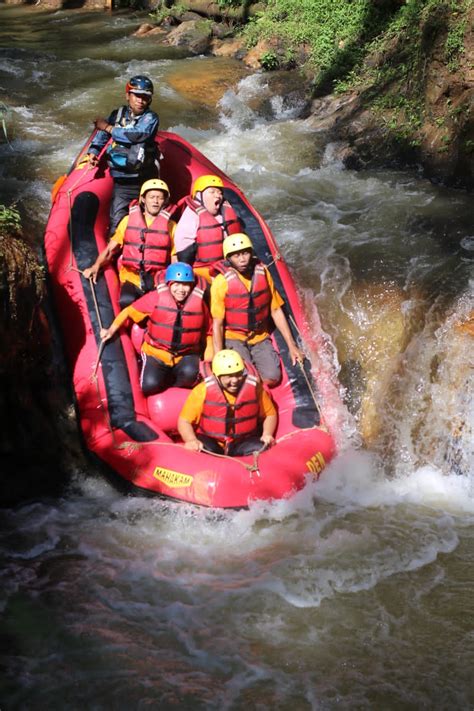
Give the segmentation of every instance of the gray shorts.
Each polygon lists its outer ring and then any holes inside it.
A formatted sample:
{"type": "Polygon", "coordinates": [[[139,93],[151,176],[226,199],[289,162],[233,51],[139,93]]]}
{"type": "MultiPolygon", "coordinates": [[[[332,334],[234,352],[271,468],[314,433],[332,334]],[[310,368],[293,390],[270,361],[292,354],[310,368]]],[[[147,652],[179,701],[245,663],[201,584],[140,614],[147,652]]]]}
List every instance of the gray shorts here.
{"type": "Polygon", "coordinates": [[[281,377],[281,372],[280,357],[274,348],[270,337],[254,345],[250,345],[246,342],[235,339],[225,339],[225,347],[236,351],[241,355],[243,359],[249,361],[254,365],[263,381],[279,381],[281,377]]]}

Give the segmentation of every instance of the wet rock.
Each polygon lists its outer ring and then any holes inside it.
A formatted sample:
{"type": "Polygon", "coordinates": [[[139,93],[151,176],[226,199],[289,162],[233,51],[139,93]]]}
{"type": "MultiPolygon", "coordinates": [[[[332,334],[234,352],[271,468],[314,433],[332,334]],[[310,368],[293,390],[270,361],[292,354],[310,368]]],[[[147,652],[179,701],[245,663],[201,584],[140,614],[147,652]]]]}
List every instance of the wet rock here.
{"type": "Polygon", "coordinates": [[[234,3],[214,2],[211,0],[180,0],[179,5],[184,8],[193,13],[198,13],[201,18],[203,16],[211,18],[223,19],[231,21],[244,21],[248,18],[255,15],[264,9],[264,5],[261,3],[244,2],[234,3]]]}
{"type": "Polygon", "coordinates": [[[143,23],[133,34],[133,36],[141,36],[148,33],[155,28],[155,26],[149,23],[143,23]]]}
{"type": "MultiPolygon", "coordinates": [[[[233,31],[229,26],[224,23],[220,23],[214,22],[211,27],[212,31],[212,37],[222,40],[226,38],[231,38],[233,31]]],[[[242,43],[243,45],[243,40],[242,43]]]]}
{"type": "Polygon", "coordinates": [[[292,118],[303,118],[309,115],[311,104],[309,97],[309,82],[305,82],[297,70],[290,71],[278,70],[264,74],[265,83],[258,95],[249,102],[250,107],[259,114],[263,113],[268,116],[285,113],[292,118]]]}
{"type": "Polygon", "coordinates": [[[134,32],[132,36],[138,37],[143,36],[148,36],[146,37],[157,35],[162,35],[166,34],[167,30],[164,25],[156,26],[148,23],[144,23],[134,32]]]}
{"type": "Polygon", "coordinates": [[[153,27],[150,31],[145,34],[148,36],[162,36],[166,34],[166,30],[164,27],[160,26],[161,27],[153,27]]]}
{"type": "Polygon", "coordinates": [[[244,41],[240,38],[234,38],[221,40],[217,38],[212,40],[210,47],[210,50],[213,55],[223,57],[231,57],[239,60],[243,59],[247,52],[244,41]]]}
{"type": "Polygon", "coordinates": [[[194,21],[198,21],[203,19],[201,15],[195,12],[191,11],[187,11],[180,15],[179,20],[182,22],[194,21]]]}
{"type": "Polygon", "coordinates": [[[334,315],[334,319],[338,335],[337,341],[338,353],[341,364],[341,381],[350,394],[348,404],[358,423],[361,434],[366,445],[373,445],[381,434],[382,428],[381,414],[385,411],[392,381],[400,366],[401,355],[412,336],[417,318],[421,318],[421,314],[412,313],[408,319],[405,315],[402,306],[406,299],[406,293],[394,283],[367,283],[361,282],[352,286],[343,297],[344,310],[334,315]]]}
{"type": "Polygon", "coordinates": [[[350,170],[361,170],[364,166],[361,157],[355,149],[345,142],[339,142],[333,145],[332,156],[332,160],[339,161],[344,165],[344,167],[350,170]]]}
{"type": "Polygon", "coordinates": [[[224,94],[229,89],[234,88],[241,79],[248,75],[248,71],[242,63],[223,60],[215,60],[207,63],[205,73],[199,63],[189,67],[186,76],[180,71],[168,75],[168,82],[178,92],[192,102],[214,109],[224,94]]]}
{"type": "Polygon", "coordinates": [[[163,19],[159,26],[160,29],[166,32],[170,31],[178,25],[180,24],[180,20],[176,17],[172,15],[169,15],[163,19]]]}
{"type": "Polygon", "coordinates": [[[206,53],[209,49],[212,35],[211,25],[208,21],[200,19],[184,22],[170,32],[164,41],[164,44],[187,49],[192,54],[198,55],[206,53]]]}
{"type": "MultiPolygon", "coordinates": [[[[265,40],[267,39],[258,41],[256,46],[251,49],[245,56],[243,60],[248,67],[255,69],[261,69],[265,62],[262,63],[262,59],[273,56],[275,57],[275,61],[277,61],[277,57],[278,45],[276,40],[265,40]]],[[[277,63],[274,68],[278,67],[277,63]]]]}
{"type": "Polygon", "coordinates": [[[353,92],[345,95],[331,95],[322,97],[314,100],[311,105],[311,114],[306,121],[306,125],[315,130],[327,130],[334,129],[338,123],[353,116],[357,112],[360,107],[360,98],[357,92],[353,92]]]}

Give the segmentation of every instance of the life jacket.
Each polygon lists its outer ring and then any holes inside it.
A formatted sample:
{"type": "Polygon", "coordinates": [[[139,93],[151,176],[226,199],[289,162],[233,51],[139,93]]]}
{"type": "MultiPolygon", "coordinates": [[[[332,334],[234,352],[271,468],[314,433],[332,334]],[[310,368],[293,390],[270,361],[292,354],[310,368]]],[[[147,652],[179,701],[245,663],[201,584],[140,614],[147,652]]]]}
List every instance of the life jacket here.
{"type": "Polygon", "coordinates": [[[223,220],[221,224],[204,206],[187,196],[185,203],[199,216],[199,225],[197,230],[196,239],[197,250],[193,267],[209,266],[210,264],[223,258],[222,243],[226,236],[242,231],[242,225],[235,211],[228,201],[224,201],[220,210],[223,220]]]}
{"type": "Polygon", "coordinates": [[[205,324],[206,307],[204,301],[206,283],[204,279],[198,277],[196,284],[180,309],[169,289],[168,285],[162,280],[157,285],[157,301],[149,319],[145,336],[145,341],[152,346],[167,351],[176,355],[183,355],[200,352],[203,339],[203,331],[205,324]]]}
{"type": "Polygon", "coordinates": [[[227,283],[227,291],[224,302],[225,310],[225,328],[243,333],[268,331],[268,323],[271,312],[271,293],[268,282],[265,268],[257,259],[254,266],[249,292],[240,279],[236,270],[227,262],[223,262],[223,273],[227,283]]]}
{"type": "MultiPolygon", "coordinates": [[[[112,141],[106,151],[109,168],[131,174],[139,174],[146,168],[154,164],[158,158],[156,145],[153,136],[153,139],[128,145],[112,141]]],[[[119,127],[123,128],[135,126],[143,114],[135,117],[129,116],[128,107],[124,105],[118,109],[115,120],[114,127],[119,127]]]]}
{"type": "Polygon", "coordinates": [[[122,254],[122,265],[128,269],[137,272],[150,272],[154,273],[165,268],[170,263],[171,249],[171,240],[168,229],[170,216],[168,211],[162,209],[153,221],[151,225],[147,226],[146,221],[138,202],[134,201],[130,204],[127,228],[125,232],[122,254]]]}
{"type": "Polygon", "coordinates": [[[204,368],[206,394],[200,419],[197,429],[198,433],[229,443],[248,436],[254,435],[258,432],[259,418],[258,386],[259,380],[253,368],[246,363],[247,374],[238,393],[234,404],[230,404],[227,400],[217,378],[212,372],[209,364],[205,363],[204,368]]]}

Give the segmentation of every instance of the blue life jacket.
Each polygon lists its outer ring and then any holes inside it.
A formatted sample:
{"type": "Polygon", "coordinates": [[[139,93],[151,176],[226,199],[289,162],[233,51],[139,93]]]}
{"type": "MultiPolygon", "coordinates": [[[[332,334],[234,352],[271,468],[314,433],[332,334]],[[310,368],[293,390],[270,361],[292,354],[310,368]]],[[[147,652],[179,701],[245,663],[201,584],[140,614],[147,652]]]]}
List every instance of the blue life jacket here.
{"type": "MultiPolygon", "coordinates": [[[[108,164],[112,171],[118,171],[128,174],[140,174],[147,168],[151,167],[158,157],[154,136],[152,140],[148,137],[145,141],[132,144],[124,144],[113,140],[106,150],[108,164]]],[[[116,127],[125,128],[133,128],[139,123],[143,115],[135,117],[127,117],[127,107],[123,106],[118,109],[114,125],[116,127]]]]}

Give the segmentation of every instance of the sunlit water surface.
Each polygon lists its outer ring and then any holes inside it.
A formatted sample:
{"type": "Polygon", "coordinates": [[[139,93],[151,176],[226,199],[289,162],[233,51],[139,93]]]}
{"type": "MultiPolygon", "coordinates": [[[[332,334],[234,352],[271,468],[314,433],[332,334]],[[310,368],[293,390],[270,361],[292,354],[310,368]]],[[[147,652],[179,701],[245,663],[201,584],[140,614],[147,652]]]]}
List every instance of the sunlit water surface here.
{"type": "Polygon", "coordinates": [[[220,513],[115,492],[94,470],[72,472],[72,483],[60,499],[33,501],[1,513],[2,595],[2,708],[49,709],[101,708],[466,709],[474,706],[474,551],[472,336],[463,327],[474,307],[472,265],[474,242],[471,196],[434,186],[413,174],[399,172],[353,173],[344,171],[326,137],[309,132],[293,107],[276,97],[260,112],[257,99],[265,89],[265,74],[242,77],[242,68],[226,59],[186,58],[147,39],[129,37],[143,17],[25,11],[3,7],[1,13],[0,84],[8,110],[5,114],[9,143],[1,143],[0,202],[19,199],[40,247],[53,180],[65,171],[92,128],[91,120],[119,103],[127,75],[148,72],[158,86],[155,102],[163,127],[182,134],[234,178],[268,220],[302,292],[310,326],[320,317],[324,334],[312,355],[315,369],[333,379],[321,391],[341,452],[317,483],[311,482],[290,501],[253,504],[248,511],[220,513]],[[195,75],[201,69],[205,77],[235,70],[236,85],[213,107],[178,92],[170,78],[195,75]],[[339,373],[347,408],[335,396],[335,373],[339,373]]]}

